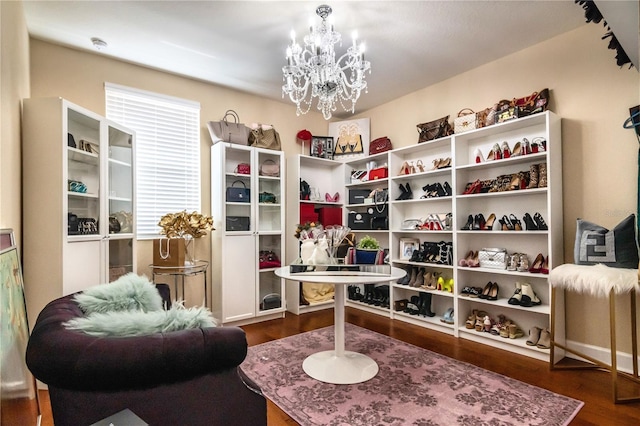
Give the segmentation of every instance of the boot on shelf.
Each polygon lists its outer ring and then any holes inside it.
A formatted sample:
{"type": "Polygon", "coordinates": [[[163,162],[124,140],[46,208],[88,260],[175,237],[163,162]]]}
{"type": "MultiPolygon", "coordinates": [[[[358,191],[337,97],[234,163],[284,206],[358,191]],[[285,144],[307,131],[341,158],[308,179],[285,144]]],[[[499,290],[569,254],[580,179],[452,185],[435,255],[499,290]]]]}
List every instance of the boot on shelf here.
{"type": "Polygon", "coordinates": [[[427,317],[434,317],[435,313],[431,311],[432,294],[427,292],[421,292],[419,297],[420,297],[419,301],[420,305],[420,312],[419,310],[420,315],[427,317]]]}

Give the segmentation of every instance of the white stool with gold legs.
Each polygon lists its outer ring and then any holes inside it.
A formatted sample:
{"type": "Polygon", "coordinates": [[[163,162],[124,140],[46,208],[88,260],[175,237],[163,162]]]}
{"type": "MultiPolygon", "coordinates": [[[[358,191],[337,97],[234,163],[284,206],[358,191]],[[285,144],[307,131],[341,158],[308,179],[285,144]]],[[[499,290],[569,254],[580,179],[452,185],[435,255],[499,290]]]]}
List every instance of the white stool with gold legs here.
{"type": "Polygon", "coordinates": [[[614,403],[619,403],[640,401],[640,396],[626,397],[620,397],[618,378],[628,379],[640,385],[640,378],[638,372],[638,356],[636,302],[636,294],[640,287],[638,283],[638,270],[634,269],[613,268],[602,265],[589,266],[585,265],[565,264],[551,270],[549,277],[549,282],[552,286],[551,313],[551,324],[550,369],[603,369],[611,372],[612,378],[612,390],[614,403]],[[611,360],[610,365],[588,355],[570,348],[564,343],[564,338],[558,338],[556,326],[558,320],[557,315],[564,315],[555,311],[557,298],[564,297],[565,292],[585,293],[600,297],[609,297],[610,344],[611,360]],[[618,371],[617,356],[616,323],[616,296],[628,294],[630,298],[630,312],[633,374],[618,371]],[[575,355],[591,363],[579,366],[562,366],[556,365],[556,348],[575,355]]]}

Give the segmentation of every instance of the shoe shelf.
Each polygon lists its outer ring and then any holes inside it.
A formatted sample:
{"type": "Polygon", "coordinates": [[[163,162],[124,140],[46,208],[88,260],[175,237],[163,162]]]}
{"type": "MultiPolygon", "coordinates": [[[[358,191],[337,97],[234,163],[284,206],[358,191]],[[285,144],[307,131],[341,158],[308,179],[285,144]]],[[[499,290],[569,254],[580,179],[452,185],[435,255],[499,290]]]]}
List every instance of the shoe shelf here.
{"type": "Polygon", "coordinates": [[[427,317],[420,315],[414,315],[400,311],[394,311],[392,314],[392,318],[416,325],[425,327],[450,334],[452,334],[455,327],[454,324],[449,324],[442,321],[443,315],[437,315],[433,317],[427,317]]]}
{"type": "Polygon", "coordinates": [[[467,329],[463,326],[459,329],[460,333],[460,337],[475,341],[480,343],[491,344],[498,347],[544,361],[548,361],[550,353],[550,349],[541,349],[535,346],[530,346],[526,344],[528,337],[525,330],[525,335],[514,339],[493,335],[484,331],[479,332],[474,329],[467,329]]]}
{"type": "Polygon", "coordinates": [[[460,171],[464,170],[473,171],[488,169],[495,170],[496,166],[502,167],[517,164],[526,164],[534,162],[540,163],[546,161],[547,151],[534,153],[525,155],[521,155],[504,159],[487,161],[479,163],[464,164],[462,165],[456,166],[456,170],[460,171]]]}
{"type": "MultiPolygon", "coordinates": [[[[548,260],[548,269],[563,263],[563,251],[561,119],[549,111],[426,142],[399,148],[377,155],[343,162],[305,158],[299,160],[297,175],[303,178],[309,175],[326,182],[340,176],[344,196],[343,223],[347,223],[348,210],[362,211],[375,205],[347,203],[349,190],[388,188],[389,230],[354,230],[358,235],[373,234],[389,251],[390,264],[404,269],[421,268],[424,273],[441,273],[444,278],[453,280],[453,292],[424,289],[393,282],[389,283],[390,308],[381,308],[354,300],[347,300],[347,306],[367,310],[404,321],[536,358],[548,360],[549,351],[526,345],[528,331],[533,327],[548,328],[551,320],[551,290],[545,274],[523,271],[460,266],[458,262],[471,250],[476,251],[486,247],[506,248],[508,254],[525,253],[531,265],[539,254],[548,260]],[[465,329],[465,322],[472,309],[484,310],[495,319],[502,313],[522,329],[524,338],[511,339],[465,329]],[[400,250],[408,242],[404,239],[415,239],[422,247],[424,243],[448,243],[452,252],[452,264],[446,264],[410,261],[400,250]],[[393,310],[394,302],[425,294],[430,294],[432,318],[393,310]],[[541,304],[528,307],[508,304],[517,283],[526,283],[540,300],[541,304]],[[460,293],[465,286],[483,287],[488,281],[499,283],[499,293],[496,300],[472,298],[460,293]],[[367,170],[370,161],[374,161],[376,167],[388,166],[388,177],[372,181],[352,182],[351,175],[354,170],[367,170]],[[492,213],[496,214],[490,230],[462,229],[470,216],[482,214],[487,218],[492,213]],[[427,223],[432,216],[447,225],[438,230],[438,220],[433,220],[433,229],[406,229],[406,220],[415,220],[427,223]],[[532,217],[538,212],[547,227],[543,230],[532,230],[527,214],[532,217]],[[521,231],[500,223],[506,215],[510,223],[512,214],[520,224],[521,231]],[[477,181],[486,188],[478,193],[464,193],[468,186],[477,181]],[[453,325],[441,321],[448,309],[454,309],[453,325]],[[437,184],[445,187],[446,181],[451,190],[440,191],[437,184]]],[[[561,318],[556,318],[557,327],[564,326],[561,318]]]]}
{"type": "Polygon", "coordinates": [[[547,304],[542,304],[529,307],[525,307],[518,305],[507,304],[510,297],[496,299],[498,300],[490,300],[471,297],[464,295],[458,295],[458,301],[462,303],[464,302],[482,304],[480,305],[485,305],[485,309],[493,310],[498,309],[521,310],[534,313],[545,314],[550,314],[550,306],[547,304]]]}
{"type": "Polygon", "coordinates": [[[546,195],[547,191],[547,188],[537,188],[533,189],[527,189],[510,191],[496,192],[492,193],[472,194],[461,194],[456,197],[457,200],[472,199],[482,199],[484,200],[492,198],[501,198],[505,197],[508,198],[513,197],[528,196],[537,194],[546,195]]]}

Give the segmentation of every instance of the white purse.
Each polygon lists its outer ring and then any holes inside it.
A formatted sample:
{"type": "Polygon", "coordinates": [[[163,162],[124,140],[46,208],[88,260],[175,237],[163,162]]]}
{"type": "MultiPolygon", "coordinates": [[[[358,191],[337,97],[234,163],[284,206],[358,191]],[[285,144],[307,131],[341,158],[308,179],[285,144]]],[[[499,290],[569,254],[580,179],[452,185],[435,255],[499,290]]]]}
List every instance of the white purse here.
{"type": "Polygon", "coordinates": [[[478,253],[479,262],[481,267],[485,268],[500,269],[507,269],[508,257],[507,250],[503,248],[482,248],[478,253]]]}
{"type": "Polygon", "coordinates": [[[477,113],[472,110],[468,108],[464,108],[458,113],[458,117],[454,119],[454,133],[461,133],[476,129],[477,127],[477,113]]]}

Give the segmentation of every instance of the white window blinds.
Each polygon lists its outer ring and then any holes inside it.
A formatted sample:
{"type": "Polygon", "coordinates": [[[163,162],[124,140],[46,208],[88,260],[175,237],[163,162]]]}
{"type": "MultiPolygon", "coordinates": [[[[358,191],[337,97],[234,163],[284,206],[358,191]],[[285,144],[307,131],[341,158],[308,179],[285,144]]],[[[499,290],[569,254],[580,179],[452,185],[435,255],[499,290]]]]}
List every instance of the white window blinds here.
{"type": "Polygon", "coordinates": [[[200,103],[108,83],[105,83],[106,101],[106,117],[135,131],[137,223],[137,239],[148,239],[158,237],[160,230],[157,223],[164,214],[182,211],[201,211],[200,168],[200,103]]]}

